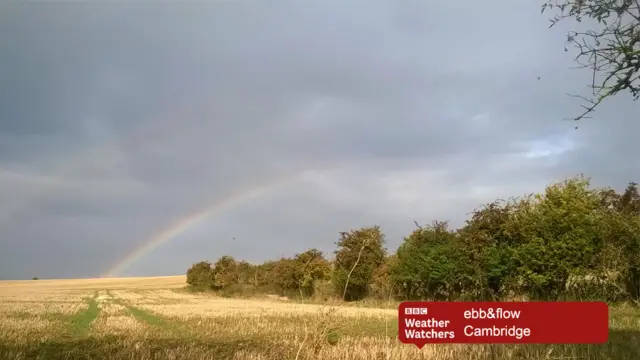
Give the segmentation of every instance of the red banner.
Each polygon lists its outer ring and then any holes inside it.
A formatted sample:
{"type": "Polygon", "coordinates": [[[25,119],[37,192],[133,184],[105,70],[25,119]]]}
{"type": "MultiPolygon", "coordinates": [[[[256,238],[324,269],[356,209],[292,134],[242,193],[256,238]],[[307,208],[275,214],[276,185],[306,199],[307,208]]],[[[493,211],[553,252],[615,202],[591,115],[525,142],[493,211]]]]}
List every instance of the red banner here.
{"type": "Polygon", "coordinates": [[[404,343],[414,344],[421,348],[427,343],[485,343],[502,344],[525,343],[548,344],[572,344],[605,343],[608,339],[608,305],[602,302],[402,302],[399,307],[399,340],[404,343]]]}

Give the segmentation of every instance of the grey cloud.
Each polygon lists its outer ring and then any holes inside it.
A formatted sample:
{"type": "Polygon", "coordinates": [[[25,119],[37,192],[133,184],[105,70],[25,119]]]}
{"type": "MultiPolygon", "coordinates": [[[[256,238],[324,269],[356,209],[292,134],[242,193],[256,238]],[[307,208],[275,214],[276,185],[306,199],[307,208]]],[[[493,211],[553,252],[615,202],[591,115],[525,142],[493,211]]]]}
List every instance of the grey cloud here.
{"type": "Polygon", "coordinates": [[[278,177],[291,177],[256,199],[236,202],[158,249],[125,271],[132,275],[178,273],[194,261],[227,253],[257,262],[314,246],[330,252],[338,230],[380,223],[387,232],[392,250],[416,220],[447,219],[458,225],[474,207],[485,201],[542,189],[548,182],[583,171],[599,184],[619,186],[640,176],[633,164],[636,103],[620,97],[597,112],[598,121],[586,122],[575,132],[572,123],[560,120],[581,109],[566,93],[582,91],[589,75],[570,69],[572,54],[563,52],[564,28],[549,30],[537,4],[499,0],[491,4],[420,1],[393,3],[378,1],[332,2],[199,2],[184,4],[117,3],[73,4],[32,3],[0,5],[0,83],[0,277],[96,276],[174,221],[278,177]],[[292,176],[305,170],[314,170],[296,181],[292,176]],[[525,156],[534,151],[547,157],[525,156]]]}

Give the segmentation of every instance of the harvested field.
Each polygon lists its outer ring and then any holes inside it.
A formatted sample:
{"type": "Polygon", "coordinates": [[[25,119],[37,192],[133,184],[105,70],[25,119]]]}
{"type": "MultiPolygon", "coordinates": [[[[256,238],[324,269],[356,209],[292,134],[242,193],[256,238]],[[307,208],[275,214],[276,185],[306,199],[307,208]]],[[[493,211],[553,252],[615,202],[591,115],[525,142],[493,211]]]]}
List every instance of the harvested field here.
{"type": "Polygon", "coordinates": [[[610,342],[606,345],[552,346],[533,345],[529,346],[437,345],[425,347],[421,350],[414,346],[397,342],[397,319],[395,309],[296,303],[275,299],[255,300],[222,298],[209,294],[193,294],[179,290],[184,284],[184,276],[155,278],[55,280],[0,282],[0,359],[9,359],[257,359],[452,359],[640,359],[640,312],[633,308],[612,309],[610,342]]]}

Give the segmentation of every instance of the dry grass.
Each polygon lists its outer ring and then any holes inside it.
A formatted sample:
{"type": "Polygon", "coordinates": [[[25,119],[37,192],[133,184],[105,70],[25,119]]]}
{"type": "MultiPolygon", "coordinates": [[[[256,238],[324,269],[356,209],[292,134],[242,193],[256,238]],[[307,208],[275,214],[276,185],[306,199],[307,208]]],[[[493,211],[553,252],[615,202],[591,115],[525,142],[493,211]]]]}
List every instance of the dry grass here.
{"type": "Polygon", "coordinates": [[[394,359],[435,359],[440,360],[479,359],[640,359],[640,313],[635,308],[622,308],[612,311],[610,344],[599,346],[492,346],[441,345],[427,346],[421,350],[414,346],[401,344],[396,340],[397,324],[396,310],[365,307],[312,304],[266,300],[227,299],[205,294],[194,294],[170,290],[184,286],[184,276],[157,278],[55,280],[0,282],[0,359],[217,359],[394,359]]]}
{"type": "Polygon", "coordinates": [[[125,334],[128,336],[144,334],[149,330],[147,324],[135,318],[125,306],[109,300],[104,300],[97,305],[100,310],[98,317],[94,321],[91,328],[91,334],[94,336],[103,336],[111,334],[125,334]]]}
{"type": "Polygon", "coordinates": [[[72,290],[95,289],[101,290],[114,289],[168,289],[185,287],[186,276],[181,275],[179,276],[116,278],[74,279],[35,280],[0,281],[0,294],[12,292],[25,293],[32,292],[47,291],[51,289],[55,291],[64,290],[72,290]]]}
{"type": "MultiPolygon", "coordinates": [[[[21,302],[17,300],[0,302],[0,313],[4,314],[25,315],[31,315],[35,316],[44,315],[71,315],[81,311],[87,308],[87,304],[80,302],[45,302],[37,302],[33,301],[27,302],[21,302]]],[[[40,297],[41,300],[46,299],[45,297],[40,297]]]]}
{"type": "Polygon", "coordinates": [[[20,344],[22,344],[34,340],[44,340],[53,338],[60,324],[52,320],[37,317],[31,318],[22,318],[7,316],[0,316],[0,340],[20,344]]]}
{"type": "MultiPolygon", "coordinates": [[[[144,301],[137,302],[144,309],[161,316],[182,320],[197,318],[222,317],[238,317],[243,318],[266,317],[292,317],[304,315],[315,315],[322,309],[327,308],[321,305],[313,304],[289,303],[274,301],[265,301],[241,299],[215,298],[210,297],[197,299],[192,298],[188,295],[183,295],[184,300],[176,304],[165,304],[144,305],[144,301]]],[[[397,311],[390,309],[360,308],[350,307],[335,307],[337,312],[341,316],[351,318],[367,317],[380,318],[391,318],[394,322],[397,311]]]]}

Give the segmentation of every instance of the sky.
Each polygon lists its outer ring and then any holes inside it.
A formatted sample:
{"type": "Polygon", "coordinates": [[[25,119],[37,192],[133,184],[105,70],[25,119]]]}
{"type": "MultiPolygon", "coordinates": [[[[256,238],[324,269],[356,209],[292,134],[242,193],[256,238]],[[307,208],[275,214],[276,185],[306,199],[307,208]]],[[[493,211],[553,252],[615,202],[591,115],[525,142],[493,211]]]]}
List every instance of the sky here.
{"type": "Polygon", "coordinates": [[[114,275],[141,276],[183,274],[193,262],[229,255],[255,263],[290,255],[315,247],[331,255],[339,232],[378,224],[383,229],[390,252],[419,224],[448,219],[452,227],[461,226],[475,208],[491,200],[541,191],[547,184],[582,173],[592,178],[592,184],[620,189],[640,176],[635,156],[640,124],[635,117],[639,105],[624,93],[604,103],[592,118],[578,124],[562,119],[580,114],[580,102],[566,94],[588,94],[589,72],[573,69],[575,52],[564,52],[565,35],[571,22],[549,29],[548,17],[535,1],[494,0],[490,2],[396,1],[234,1],[196,2],[5,2],[0,5],[0,279],[93,277],[105,275],[132,252],[196,213],[203,216],[114,275]]]}

